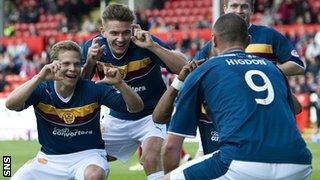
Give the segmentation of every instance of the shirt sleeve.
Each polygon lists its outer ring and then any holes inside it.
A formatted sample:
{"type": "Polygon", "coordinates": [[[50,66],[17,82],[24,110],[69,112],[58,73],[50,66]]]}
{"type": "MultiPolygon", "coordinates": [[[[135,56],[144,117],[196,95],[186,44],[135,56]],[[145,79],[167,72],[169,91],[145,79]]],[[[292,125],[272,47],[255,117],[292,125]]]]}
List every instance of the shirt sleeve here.
{"type": "Polygon", "coordinates": [[[199,60],[209,58],[208,55],[211,49],[212,43],[211,45],[211,41],[207,42],[204,46],[205,47],[203,47],[198,51],[197,52],[193,59],[195,60],[199,60]]]}
{"type": "Polygon", "coordinates": [[[199,120],[200,114],[200,107],[199,88],[199,83],[194,81],[195,79],[192,77],[188,77],[185,82],[182,89],[181,90],[177,101],[176,110],[170,123],[168,133],[177,135],[185,137],[196,137],[197,121],[199,120]]]}
{"type": "Polygon", "coordinates": [[[98,90],[99,96],[98,101],[100,105],[104,105],[116,111],[123,112],[128,112],[127,110],[127,106],[120,92],[115,89],[111,86],[106,84],[98,84],[97,88],[98,90]]]}
{"type": "Polygon", "coordinates": [[[82,47],[82,55],[81,62],[82,66],[86,63],[88,54],[88,50],[91,45],[92,41],[92,40],[85,42],[82,47]]]}
{"type": "Polygon", "coordinates": [[[297,52],[293,46],[290,43],[287,38],[278,32],[274,30],[273,29],[274,42],[273,46],[274,48],[273,50],[275,55],[278,59],[279,63],[284,63],[288,61],[291,61],[297,64],[302,67],[304,67],[304,63],[303,62],[300,58],[297,52]]]}
{"type": "MultiPolygon", "coordinates": [[[[165,68],[169,71],[171,72],[171,71],[165,63],[155,54],[150,51],[151,60],[152,59],[156,60],[156,61],[160,66],[165,68]]],[[[162,41],[156,37],[154,36],[152,36],[152,40],[157,43],[162,47],[169,50],[173,50],[168,46],[162,41]]]]}
{"type": "Polygon", "coordinates": [[[36,105],[40,102],[41,97],[50,96],[52,96],[52,94],[48,89],[50,88],[47,88],[47,84],[46,83],[42,83],[36,88],[35,88],[27,100],[26,100],[24,109],[27,109],[29,106],[36,105]]]}

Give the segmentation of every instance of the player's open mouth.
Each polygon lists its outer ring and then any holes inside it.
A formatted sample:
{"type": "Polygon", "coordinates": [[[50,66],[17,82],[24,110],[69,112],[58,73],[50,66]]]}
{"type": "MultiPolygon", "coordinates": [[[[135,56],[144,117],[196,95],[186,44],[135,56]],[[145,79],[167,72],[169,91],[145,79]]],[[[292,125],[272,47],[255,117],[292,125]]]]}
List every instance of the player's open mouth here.
{"type": "Polygon", "coordinates": [[[127,45],[125,44],[116,44],[114,45],[120,48],[123,48],[127,45]]]}
{"type": "Polygon", "coordinates": [[[65,76],[71,79],[77,78],[77,75],[70,75],[66,74],[65,76]]]}

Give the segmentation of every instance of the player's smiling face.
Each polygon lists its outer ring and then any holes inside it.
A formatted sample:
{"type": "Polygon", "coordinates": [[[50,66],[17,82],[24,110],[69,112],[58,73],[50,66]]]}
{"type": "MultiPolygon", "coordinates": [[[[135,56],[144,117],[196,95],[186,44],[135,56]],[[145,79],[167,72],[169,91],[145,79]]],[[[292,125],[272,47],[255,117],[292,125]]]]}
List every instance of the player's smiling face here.
{"type": "Polygon", "coordinates": [[[71,86],[71,87],[75,86],[80,76],[81,68],[81,64],[80,60],[81,58],[79,53],[74,51],[63,51],[59,53],[58,59],[60,62],[61,68],[59,74],[60,72],[61,77],[63,77],[63,80],[61,80],[61,83],[66,86],[71,86]]]}
{"type": "Polygon", "coordinates": [[[244,19],[247,23],[248,25],[250,22],[250,18],[252,13],[251,0],[228,0],[228,3],[224,5],[224,10],[225,14],[230,13],[234,13],[238,15],[244,19]]]}
{"type": "Polygon", "coordinates": [[[106,38],[113,53],[116,57],[120,57],[124,55],[124,54],[128,48],[131,40],[131,24],[133,23],[114,20],[111,20],[107,21],[103,28],[102,32],[105,38],[106,38]]]}

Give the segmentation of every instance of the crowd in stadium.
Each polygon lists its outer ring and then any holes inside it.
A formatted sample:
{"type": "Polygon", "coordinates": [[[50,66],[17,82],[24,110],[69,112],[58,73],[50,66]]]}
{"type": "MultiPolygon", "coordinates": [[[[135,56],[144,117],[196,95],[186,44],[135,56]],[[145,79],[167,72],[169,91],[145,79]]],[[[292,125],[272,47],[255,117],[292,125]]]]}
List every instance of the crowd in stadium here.
{"type": "MultiPolygon", "coordinates": [[[[45,36],[45,47],[41,53],[32,53],[25,42],[19,40],[6,45],[0,44],[0,71],[2,75],[2,81],[6,81],[6,76],[12,74],[16,74],[22,77],[30,78],[36,74],[47,62],[48,52],[53,44],[57,42],[55,35],[60,34],[97,34],[99,27],[99,17],[92,17],[92,12],[99,10],[100,1],[94,0],[90,1],[62,0],[55,1],[47,0],[28,0],[26,1],[17,0],[13,1],[5,1],[5,27],[4,32],[6,37],[20,37],[45,36]],[[53,27],[43,27],[47,24],[53,27]]],[[[190,34],[187,33],[189,29],[211,28],[211,9],[203,14],[198,21],[192,23],[168,20],[168,18],[175,19],[178,15],[161,15],[161,11],[169,12],[175,6],[187,6],[176,4],[180,1],[154,1],[148,9],[140,8],[136,11],[137,22],[142,28],[155,33],[160,32],[168,33],[169,37],[167,42],[168,46],[181,51],[191,59],[195,54],[204,44],[205,40],[200,38],[197,32],[190,34]],[[182,33],[182,39],[178,41],[170,31],[179,29],[182,33]]],[[[252,18],[260,24],[271,26],[285,24],[311,25],[320,23],[320,13],[319,15],[320,6],[317,1],[291,0],[258,0],[255,4],[255,13],[252,18]]],[[[300,34],[296,31],[287,32],[285,35],[297,50],[299,54],[306,64],[306,76],[290,77],[290,85],[295,93],[311,93],[316,92],[319,82],[320,76],[319,72],[320,68],[320,32],[316,35],[316,31],[300,34]]],[[[4,91],[4,86],[10,86],[10,82],[6,82],[1,86],[0,90],[4,91]]]]}
{"type": "MultiPolygon", "coordinates": [[[[9,86],[11,82],[6,82],[6,76],[12,74],[16,74],[22,77],[30,78],[36,74],[47,61],[47,53],[52,45],[58,41],[51,35],[62,34],[75,34],[79,33],[86,34],[97,33],[99,26],[97,18],[94,19],[90,13],[98,8],[100,1],[73,1],[59,0],[55,2],[48,0],[43,0],[39,1],[31,0],[26,1],[17,0],[13,1],[5,1],[5,13],[6,21],[4,33],[6,37],[46,36],[46,43],[45,47],[41,53],[34,54],[30,52],[26,43],[21,40],[7,45],[0,44],[0,71],[2,75],[1,82],[5,82],[0,88],[3,92],[5,86],[9,86]],[[46,19],[52,23],[52,27],[40,27],[47,23],[46,19]],[[50,29],[49,34],[44,34],[49,31],[42,29],[50,29]]],[[[162,16],[154,16],[161,12],[160,10],[171,8],[176,1],[158,1],[150,5],[150,9],[145,9],[141,8],[136,11],[137,23],[144,29],[154,32],[164,32],[169,33],[168,46],[181,51],[191,59],[195,54],[204,44],[205,40],[201,39],[197,33],[190,34],[186,33],[188,29],[211,28],[211,11],[207,12],[197,21],[193,24],[187,23],[173,23],[162,16]],[[169,32],[173,30],[181,30],[182,34],[182,40],[176,41],[175,37],[169,32]]],[[[290,0],[281,1],[273,0],[258,0],[255,4],[255,14],[252,16],[261,24],[271,26],[285,24],[311,25],[320,23],[320,6],[318,1],[290,0]]],[[[299,54],[306,64],[306,76],[291,77],[290,82],[293,92],[298,93],[314,93],[319,89],[320,79],[320,32],[311,32],[300,34],[294,31],[284,34],[297,50],[299,54]]],[[[172,15],[171,19],[177,18],[172,15]]]]}
{"type": "MultiPolygon", "coordinates": [[[[13,1],[5,1],[5,27],[4,32],[6,37],[20,37],[45,36],[45,47],[41,53],[31,53],[26,43],[21,40],[11,43],[6,46],[0,43],[0,71],[3,77],[12,74],[16,74],[20,76],[29,78],[36,74],[47,61],[47,54],[51,46],[58,41],[54,35],[61,34],[94,34],[98,33],[99,25],[99,18],[93,17],[91,12],[99,10],[100,1],[95,0],[89,1],[63,0],[54,1],[48,0],[28,0],[26,1],[17,0],[13,1]],[[41,27],[46,24],[51,24],[52,27],[41,27]],[[49,21],[53,23],[48,23],[44,21],[49,21]]],[[[169,21],[168,18],[174,19],[178,17],[173,15],[166,17],[160,13],[168,8],[167,13],[180,1],[154,1],[151,5],[149,9],[140,8],[136,11],[137,23],[144,29],[154,32],[164,32],[170,34],[167,42],[168,46],[181,51],[191,59],[195,54],[204,44],[205,40],[200,38],[198,33],[187,34],[189,29],[211,28],[211,10],[202,15],[199,21],[191,23],[184,22],[184,23],[169,21]],[[182,40],[177,41],[172,33],[169,32],[173,30],[180,30],[182,33],[182,40]]],[[[285,24],[311,25],[320,23],[320,13],[319,15],[320,6],[317,1],[291,0],[258,0],[255,4],[255,13],[253,17],[258,23],[269,26],[285,24]]],[[[300,34],[296,31],[289,31],[285,35],[297,50],[299,54],[306,64],[306,75],[290,78],[290,85],[295,93],[311,93],[316,92],[319,83],[320,75],[320,32],[316,35],[316,31],[300,34]]],[[[6,86],[11,84],[7,81],[6,86]]]]}

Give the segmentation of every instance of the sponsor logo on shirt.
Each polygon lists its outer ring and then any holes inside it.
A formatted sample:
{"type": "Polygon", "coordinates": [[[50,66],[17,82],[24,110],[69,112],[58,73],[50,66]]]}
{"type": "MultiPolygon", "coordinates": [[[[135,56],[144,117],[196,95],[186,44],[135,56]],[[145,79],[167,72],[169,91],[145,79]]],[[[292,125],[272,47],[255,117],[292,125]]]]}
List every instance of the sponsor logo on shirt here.
{"type": "Polygon", "coordinates": [[[93,131],[92,130],[88,131],[82,131],[77,129],[71,130],[68,128],[60,128],[54,127],[54,129],[52,133],[55,136],[61,136],[67,138],[71,138],[77,136],[86,135],[90,134],[89,135],[93,134],[93,131]]]}
{"type": "Polygon", "coordinates": [[[219,140],[219,136],[217,131],[211,131],[211,140],[214,141],[218,141],[219,140]]]}

